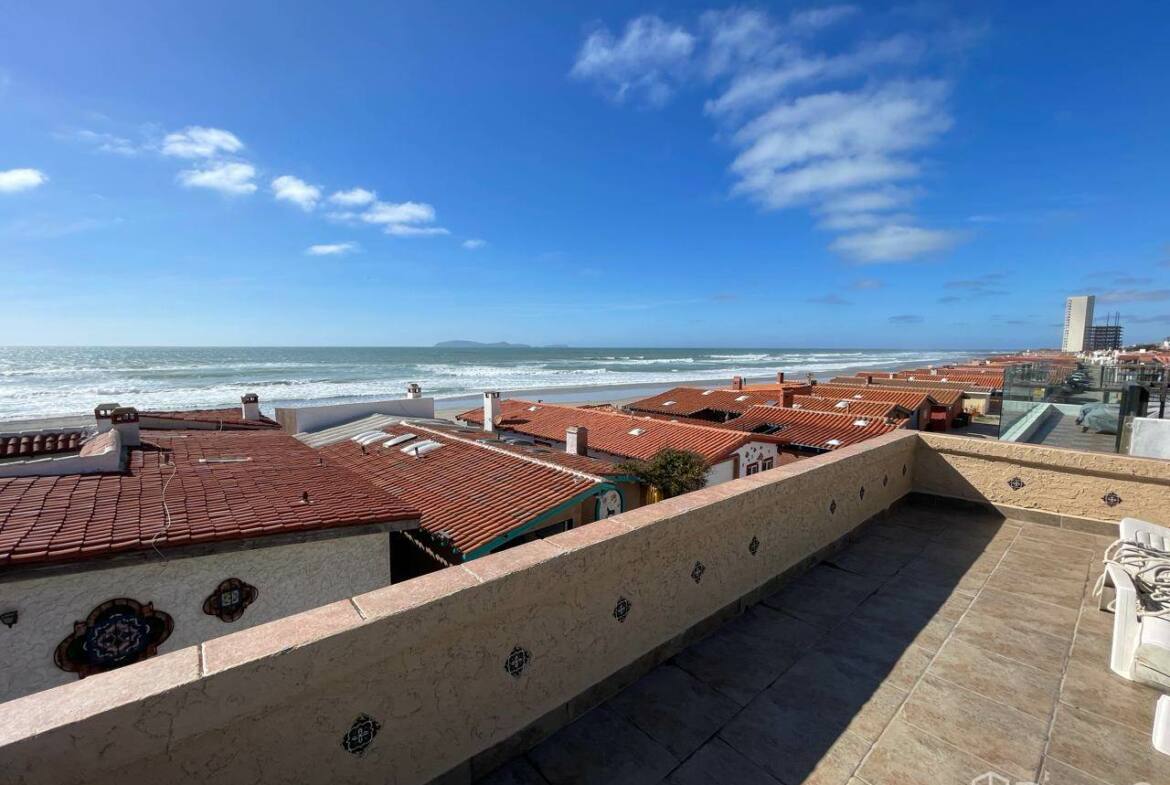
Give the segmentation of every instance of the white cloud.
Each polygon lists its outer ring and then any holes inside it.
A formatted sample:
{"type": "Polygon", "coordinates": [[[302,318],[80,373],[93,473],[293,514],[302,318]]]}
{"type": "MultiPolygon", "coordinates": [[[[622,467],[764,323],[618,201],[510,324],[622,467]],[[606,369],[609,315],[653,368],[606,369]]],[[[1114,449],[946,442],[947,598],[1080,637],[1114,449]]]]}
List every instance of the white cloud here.
{"type": "Polygon", "coordinates": [[[375,192],[358,187],[345,191],[336,191],[328,198],[331,203],[345,207],[360,207],[374,202],[376,198],[375,192]]]}
{"type": "Polygon", "coordinates": [[[888,224],[872,231],[855,233],[840,237],[831,243],[831,249],[863,263],[894,262],[905,261],[918,256],[946,251],[962,240],[961,232],[927,229],[915,226],[888,224]]]}
{"type": "Polygon", "coordinates": [[[314,256],[334,256],[345,255],[360,250],[359,244],[352,242],[342,242],[340,243],[318,244],[313,245],[306,249],[305,253],[314,256]]]}
{"type": "Polygon", "coordinates": [[[408,201],[400,203],[377,202],[361,215],[362,219],[368,223],[383,224],[418,223],[425,223],[434,222],[436,215],[433,205],[408,201]]]}
{"type": "Polygon", "coordinates": [[[417,237],[446,235],[450,232],[442,227],[429,225],[434,223],[436,216],[435,208],[429,204],[410,201],[399,203],[379,202],[373,204],[359,216],[362,221],[381,226],[386,234],[401,237],[417,237]]]}
{"type": "Polygon", "coordinates": [[[226,130],[196,126],[191,126],[181,131],[169,133],[163,138],[162,151],[164,155],[185,158],[212,158],[224,154],[238,153],[244,146],[238,137],[226,130]]]}
{"type": "Polygon", "coordinates": [[[294,176],[288,175],[282,175],[272,180],[271,188],[276,200],[289,202],[296,205],[306,212],[313,210],[321,197],[320,189],[294,176]]]}
{"type": "Polygon", "coordinates": [[[254,193],[258,187],[252,182],[256,173],[252,165],[245,163],[227,163],[221,162],[210,164],[203,168],[190,169],[181,171],[177,177],[180,184],[190,188],[207,188],[229,195],[242,195],[254,193]]]}
{"type": "Polygon", "coordinates": [[[7,170],[0,170],[0,193],[14,193],[28,190],[38,187],[48,181],[48,177],[39,170],[31,168],[19,168],[7,170]]]}
{"type": "MultiPolygon", "coordinates": [[[[921,191],[908,184],[922,173],[917,155],[951,128],[953,122],[946,106],[950,85],[941,79],[923,77],[973,41],[940,22],[918,22],[875,39],[866,35],[877,26],[857,24],[835,31],[830,47],[819,43],[818,34],[863,13],[856,5],[830,5],[774,16],[763,10],[742,8],[703,13],[694,33],[652,15],[630,20],[620,41],[603,28],[585,38],[571,76],[595,80],[610,88],[618,99],[641,90],[651,103],[661,103],[686,80],[707,86],[713,93],[703,106],[718,125],[717,137],[734,149],[732,194],[748,197],[766,209],[810,208],[820,228],[844,234],[831,244],[838,251],[863,262],[898,261],[947,249],[965,237],[964,233],[919,227],[908,207],[921,191]]],[[[878,21],[898,20],[896,15],[878,21]]]]}
{"type": "Polygon", "coordinates": [[[469,250],[477,250],[487,245],[485,240],[476,238],[465,240],[462,244],[462,248],[469,250]]]}
{"type": "Polygon", "coordinates": [[[782,57],[777,64],[764,67],[748,67],[734,77],[726,90],[717,98],[706,103],[706,112],[715,115],[733,115],[763,105],[805,83],[837,80],[866,73],[882,65],[911,63],[922,55],[923,46],[917,39],[906,35],[897,35],[880,41],[864,45],[851,53],[833,56],[800,54],[782,57]]]}
{"type": "Polygon", "coordinates": [[[669,98],[687,65],[695,46],[695,37],[680,26],[670,25],[655,15],[646,15],[630,20],[620,40],[604,27],[595,31],[585,39],[570,74],[576,78],[601,83],[614,100],[621,101],[633,96],[655,106],[665,103],[669,98]]]}

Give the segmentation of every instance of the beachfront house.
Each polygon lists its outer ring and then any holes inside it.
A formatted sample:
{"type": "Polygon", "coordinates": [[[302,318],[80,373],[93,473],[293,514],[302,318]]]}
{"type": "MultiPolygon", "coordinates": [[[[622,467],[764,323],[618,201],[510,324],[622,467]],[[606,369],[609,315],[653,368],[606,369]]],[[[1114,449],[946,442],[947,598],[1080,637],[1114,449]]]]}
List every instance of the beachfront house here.
{"type": "Polygon", "coordinates": [[[612,463],[588,456],[589,432],[584,426],[575,429],[563,449],[505,441],[496,434],[435,419],[407,419],[386,415],[374,414],[318,431],[298,434],[297,438],[314,449],[326,463],[342,467],[421,511],[421,528],[394,536],[402,541],[392,549],[395,579],[416,576],[598,521],[642,505],[646,489],[612,463]]]}
{"type": "Polygon", "coordinates": [[[563,449],[574,441],[577,429],[586,428],[590,437],[584,455],[615,463],[630,460],[649,460],[666,447],[696,453],[707,463],[706,485],[712,485],[773,468],[781,463],[776,439],[766,436],[736,432],[706,424],[676,422],[665,418],[637,416],[626,413],[514,399],[501,401],[497,391],[484,392],[484,407],[460,413],[458,419],[467,424],[501,435],[505,440],[563,449]]]}
{"type": "Polygon", "coordinates": [[[0,702],[139,661],[391,584],[390,533],[416,529],[421,514],[412,506],[338,464],[330,462],[259,415],[257,397],[248,394],[239,409],[140,413],[133,408],[108,404],[97,407],[94,426],[0,435],[0,620],[5,626],[0,637],[0,702]]]}

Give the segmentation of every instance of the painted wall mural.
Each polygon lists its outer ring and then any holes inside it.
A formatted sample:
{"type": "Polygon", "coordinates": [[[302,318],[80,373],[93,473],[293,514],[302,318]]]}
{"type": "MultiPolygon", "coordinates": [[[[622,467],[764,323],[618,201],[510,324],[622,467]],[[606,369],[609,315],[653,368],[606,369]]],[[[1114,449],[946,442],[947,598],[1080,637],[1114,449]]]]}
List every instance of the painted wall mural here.
{"type": "Polygon", "coordinates": [[[64,671],[77,673],[79,678],[129,665],[152,657],[173,632],[173,621],[170,615],[155,609],[151,603],[143,604],[128,598],[116,598],[103,603],[95,608],[84,621],[75,622],[74,631],[57,646],[54,656],[55,664],[64,671]]]}
{"type": "Polygon", "coordinates": [[[232,622],[240,618],[248,606],[255,602],[258,597],[258,589],[251,585],[237,578],[230,578],[221,582],[210,596],[205,601],[203,605],[203,612],[209,615],[215,616],[224,622],[232,622]]]}
{"type": "Polygon", "coordinates": [[[618,490],[611,489],[606,491],[598,496],[596,516],[597,520],[601,520],[621,513],[623,510],[623,500],[621,495],[618,490]]]}

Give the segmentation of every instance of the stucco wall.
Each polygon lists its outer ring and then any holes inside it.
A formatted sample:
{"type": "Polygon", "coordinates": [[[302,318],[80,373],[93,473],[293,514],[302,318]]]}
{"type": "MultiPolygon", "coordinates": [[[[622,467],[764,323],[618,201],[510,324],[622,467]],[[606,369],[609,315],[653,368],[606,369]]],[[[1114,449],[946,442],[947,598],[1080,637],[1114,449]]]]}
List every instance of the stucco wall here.
{"type": "Polygon", "coordinates": [[[364,401],[346,404],[330,404],[314,406],[276,407],[274,419],[286,430],[293,433],[317,431],[373,414],[422,418],[434,418],[434,398],[398,398],[376,401],[364,401]]]}
{"type": "Polygon", "coordinates": [[[1109,454],[1084,452],[1031,445],[921,433],[925,448],[915,454],[915,490],[936,495],[974,500],[1060,516],[1075,521],[1113,523],[1130,516],[1170,525],[1170,462],[1109,454]]]}
{"type": "Polygon", "coordinates": [[[161,559],[98,570],[81,571],[0,582],[0,611],[18,610],[18,624],[0,631],[0,701],[78,680],[77,675],[57,668],[53,658],[57,645],[73,631],[74,621],[84,620],[96,606],[110,599],[125,597],[153,605],[173,618],[174,631],[158,650],[162,653],[173,651],[383,586],[390,583],[388,537],[384,532],[186,558],[161,559]],[[257,599],[237,621],[225,622],[202,611],[203,602],[223,580],[237,577],[260,590],[257,599]]]}
{"type": "Polygon", "coordinates": [[[386,588],[0,706],[0,764],[11,781],[21,783],[118,782],[149,779],[176,782],[414,783],[427,781],[514,733],[835,541],[904,495],[911,487],[917,434],[898,431],[852,447],[702,490],[386,588]],[[361,757],[342,749],[342,738],[362,714],[379,722],[380,731],[361,757]],[[505,667],[510,657],[525,666],[514,675],[505,667]],[[624,598],[630,605],[622,621],[614,610],[624,598]]]}

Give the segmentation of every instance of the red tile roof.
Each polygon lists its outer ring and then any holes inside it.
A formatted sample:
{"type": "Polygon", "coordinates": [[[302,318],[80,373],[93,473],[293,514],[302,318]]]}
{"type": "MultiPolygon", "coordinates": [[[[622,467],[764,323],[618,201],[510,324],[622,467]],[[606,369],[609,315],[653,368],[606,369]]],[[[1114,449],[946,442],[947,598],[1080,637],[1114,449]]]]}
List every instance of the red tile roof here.
{"type": "Polygon", "coordinates": [[[182,427],[182,423],[193,423],[214,424],[224,429],[243,430],[268,429],[280,429],[280,424],[264,416],[259,420],[244,420],[241,406],[216,409],[179,410],[169,411],[139,411],[140,418],[150,418],[175,421],[177,427],[182,427]]]}
{"type": "Polygon", "coordinates": [[[899,404],[912,411],[916,411],[925,405],[933,401],[933,397],[924,391],[884,388],[878,389],[877,386],[861,386],[825,384],[817,384],[811,394],[817,397],[823,397],[840,399],[849,398],[859,400],[882,401],[899,404]]]}
{"type": "Polygon", "coordinates": [[[431,430],[458,438],[484,442],[496,448],[538,460],[553,463],[568,469],[604,477],[614,477],[623,476],[624,472],[620,471],[615,463],[591,457],[569,453],[562,449],[527,443],[509,443],[501,440],[499,434],[452,424],[448,426],[429,422],[424,426],[431,430]]]}
{"type": "Polygon", "coordinates": [[[235,540],[265,535],[417,519],[418,511],[338,466],[320,465],[317,453],[281,431],[172,431],[142,431],[143,447],[130,450],[125,473],[0,478],[0,566],[77,561],[121,552],[235,540]]]}
{"type": "MultiPolygon", "coordinates": [[[[450,544],[458,554],[467,555],[600,485],[604,478],[561,468],[479,440],[454,436],[452,430],[413,423],[383,427],[388,438],[413,433],[417,439],[383,448],[381,439],[363,448],[351,438],[319,448],[328,462],[347,468],[375,486],[403,499],[422,511],[422,528],[433,537],[450,544]],[[400,449],[426,439],[444,446],[416,457],[400,449]]],[[[572,512],[564,511],[562,519],[569,518],[572,512]]]]}
{"type": "Polygon", "coordinates": [[[906,419],[911,412],[904,407],[891,402],[858,400],[851,397],[837,398],[831,398],[808,396],[794,396],[791,408],[842,414],[845,413],[880,418],[906,419]]]}
{"type": "Polygon", "coordinates": [[[895,378],[925,383],[942,382],[960,382],[966,384],[978,384],[994,388],[1002,387],[1003,379],[1003,374],[983,373],[975,373],[940,369],[936,375],[928,371],[914,371],[898,372],[895,378]]]}
{"type": "MultiPolygon", "coordinates": [[[[954,380],[943,381],[939,378],[932,377],[930,381],[922,380],[913,380],[874,375],[870,383],[874,386],[888,387],[898,389],[909,389],[926,391],[935,390],[953,390],[962,393],[968,392],[989,393],[1001,388],[1001,384],[991,379],[984,380],[980,382],[965,382],[954,380]]],[[[834,377],[830,383],[837,384],[849,384],[853,385],[866,384],[866,378],[869,374],[859,375],[855,377],[834,377]]]]}
{"type": "MultiPolygon", "coordinates": [[[[698,453],[711,464],[728,458],[731,453],[751,441],[776,441],[766,437],[749,437],[710,425],[697,425],[568,406],[517,400],[501,401],[501,420],[498,426],[501,430],[511,431],[550,441],[564,442],[567,427],[584,426],[589,429],[588,442],[591,449],[626,458],[648,459],[667,447],[698,453]],[[636,429],[640,431],[637,436],[630,432],[636,429]]],[[[472,423],[483,424],[483,409],[478,407],[458,415],[458,419],[472,423]]]]}
{"type": "Polygon", "coordinates": [[[746,411],[754,405],[777,405],[780,401],[781,395],[777,393],[713,389],[700,389],[688,387],[677,387],[662,393],[626,404],[625,408],[632,411],[692,417],[705,410],[731,413],[737,415],[746,411]]]}
{"type": "Polygon", "coordinates": [[[70,431],[41,431],[26,433],[0,435],[0,458],[27,458],[79,450],[86,435],[83,431],[72,430],[70,431]]]}
{"type": "Polygon", "coordinates": [[[905,425],[905,419],[891,424],[880,418],[767,406],[755,406],[742,416],[718,427],[750,432],[760,428],[780,427],[772,435],[778,440],[793,446],[829,450],[863,441],[889,432],[905,425]]]}

